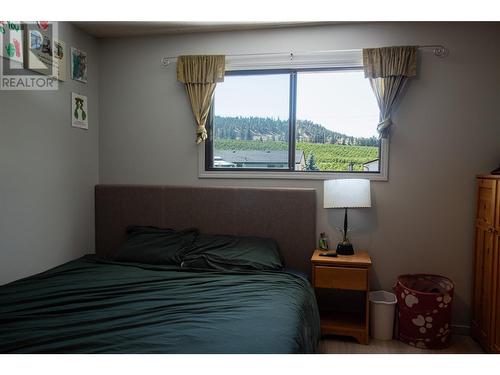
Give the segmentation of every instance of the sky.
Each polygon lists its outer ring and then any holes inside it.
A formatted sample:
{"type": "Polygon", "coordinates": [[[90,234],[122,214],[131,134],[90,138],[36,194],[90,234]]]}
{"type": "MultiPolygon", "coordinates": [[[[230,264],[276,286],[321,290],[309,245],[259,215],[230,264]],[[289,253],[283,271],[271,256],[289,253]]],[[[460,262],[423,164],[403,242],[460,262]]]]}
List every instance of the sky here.
{"type": "MultiPolygon", "coordinates": [[[[357,137],[369,137],[377,135],[376,129],[379,112],[374,94],[371,89],[368,79],[365,79],[362,71],[335,72],[299,72],[297,79],[297,119],[309,120],[322,125],[331,130],[357,137]]],[[[219,116],[244,116],[272,117],[287,120],[289,116],[289,74],[276,74],[270,75],[236,76],[226,75],[224,82],[218,83],[215,93],[215,113],[219,116]]]]}

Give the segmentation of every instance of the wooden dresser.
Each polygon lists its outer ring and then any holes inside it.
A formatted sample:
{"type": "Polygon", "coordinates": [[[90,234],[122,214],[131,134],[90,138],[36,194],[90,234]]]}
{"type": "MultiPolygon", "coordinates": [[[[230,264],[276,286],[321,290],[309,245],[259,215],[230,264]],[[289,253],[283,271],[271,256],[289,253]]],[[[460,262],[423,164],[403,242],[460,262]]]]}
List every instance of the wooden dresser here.
{"type": "Polygon", "coordinates": [[[500,176],[486,175],[477,177],[477,203],[475,231],[474,266],[474,279],[472,309],[472,335],[482,346],[487,352],[500,353],[500,176]]]}

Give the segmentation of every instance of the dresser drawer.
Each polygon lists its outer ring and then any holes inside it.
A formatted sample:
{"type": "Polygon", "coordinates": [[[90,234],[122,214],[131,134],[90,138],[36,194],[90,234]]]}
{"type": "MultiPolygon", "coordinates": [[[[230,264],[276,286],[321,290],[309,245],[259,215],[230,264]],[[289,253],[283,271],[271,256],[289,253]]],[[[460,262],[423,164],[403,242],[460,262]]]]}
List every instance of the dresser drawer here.
{"type": "Polygon", "coordinates": [[[341,267],[314,266],[314,287],[321,288],[332,288],[364,291],[368,289],[368,269],[341,267]]]}

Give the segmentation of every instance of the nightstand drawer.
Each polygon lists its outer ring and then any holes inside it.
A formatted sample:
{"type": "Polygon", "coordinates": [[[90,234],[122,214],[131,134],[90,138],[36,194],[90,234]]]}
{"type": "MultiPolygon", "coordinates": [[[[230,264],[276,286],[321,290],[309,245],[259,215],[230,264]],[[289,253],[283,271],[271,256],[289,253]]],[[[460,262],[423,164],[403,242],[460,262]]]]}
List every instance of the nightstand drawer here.
{"type": "Polygon", "coordinates": [[[343,267],[335,267],[315,266],[314,271],[314,287],[321,288],[332,288],[364,291],[368,289],[368,270],[364,269],[343,267]]]}

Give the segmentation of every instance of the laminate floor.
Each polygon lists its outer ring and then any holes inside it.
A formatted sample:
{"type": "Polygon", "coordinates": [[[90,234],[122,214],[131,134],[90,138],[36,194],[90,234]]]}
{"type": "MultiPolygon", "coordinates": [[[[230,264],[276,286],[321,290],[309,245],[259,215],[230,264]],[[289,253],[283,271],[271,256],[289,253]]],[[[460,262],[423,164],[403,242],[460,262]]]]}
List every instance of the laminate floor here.
{"type": "Polygon", "coordinates": [[[318,352],[325,354],[480,354],[484,353],[481,347],[469,336],[453,335],[451,344],[448,348],[440,350],[430,350],[413,347],[397,340],[385,341],[371,339],[369,345],[363,345],[359,344],[353,339],[334,336],[328,336],[322,339],[320,343],[318,352]]]}

